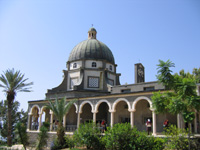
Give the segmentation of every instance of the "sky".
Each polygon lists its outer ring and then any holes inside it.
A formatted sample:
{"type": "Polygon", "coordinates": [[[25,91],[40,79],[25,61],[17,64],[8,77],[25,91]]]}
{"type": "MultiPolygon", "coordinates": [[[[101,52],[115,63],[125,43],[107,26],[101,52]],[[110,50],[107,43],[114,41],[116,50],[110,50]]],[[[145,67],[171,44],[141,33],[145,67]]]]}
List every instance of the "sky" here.
{"type": "MultiPolygon", "coordinates": [[[[175,68],[172,69],[174,73],[183,69],[187,72],[192,72],[193,68],[200,68],[199,60],[200,52],[200,0],[104,0],[99,1],[87,0],[8,0],[0,0],[0,75],[6,70],[14,68],[24,74],[28,81],[26,82],[34,82],[31,93],[17,93],[16,99],[21,103],[20,109],[28,110],[28,101],[45,99],[45,94],[47,90],[58,86],[63,81],[63,70],[67,70],[66,65],[71,50],[80,42],[87,39],[87,31],[93,26],[97,31],[97,39],[104,43],[109,47],[113,54],[117,65],[117,73],[121,73],[120,80],[121,84],[134,84],[134,64],[141,63],[145,66],[145,82],[156,81],[157,65],[160,59],[164,61],[170,60],[175,64],[175,68]]],[[[6,100],[5,93],[2,92],[3,88],[0,88],[0,100],[6,100]]]]}

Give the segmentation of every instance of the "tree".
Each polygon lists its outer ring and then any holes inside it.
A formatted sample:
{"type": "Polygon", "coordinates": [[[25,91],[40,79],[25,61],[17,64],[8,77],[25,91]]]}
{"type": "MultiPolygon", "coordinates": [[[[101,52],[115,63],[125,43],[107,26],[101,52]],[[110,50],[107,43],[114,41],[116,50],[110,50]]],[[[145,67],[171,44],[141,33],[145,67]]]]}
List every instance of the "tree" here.
{"type": "Polygon", "coordinates": [[[11,146],[12,144],[11,130],[12,130],[12,113],[13,102],[18,91],[19,92],[30,92],[30,86],[33,85],[33,82],[27,83],[25,82],[29,79],[28,78],[24,79],[24,73],[23,75],[20,71],[16,71],[13,69],[9,69],[7,70],[1,74],[0,79],[0,87],[2,87],[4,92],[6,93],[8,110],[7,111],[8,127],[8,131],[7,142],[8,146],[11,146]]]}
{"type": "Polygon", "coordinates": [[[188,137],[190,138],[190,123],[194,120],[195,116],[195,114],[194,116],[195,110],[199,110],[200,108],[200,96],[197,96],[196,89],[196,83],[197,81],[194,75],[189,74],[188,72],[186,75],[183,69],[180,73],[180,74],[175,73],[177,74],[172,75],[172,70],[171,72],[170,67],[175,67],[174,63],[173,63],[169,60],[166,62],[159,60],[160,64],[158,64],[158,76],[157,74],[158,81],[164,85],[168,91],[164,92],[157,92],[153,93],[152,99],[153,103],[153,107],[155,108],[156,112],[161,113],[169,112],[173,114],[180,114],[183,116],[184,122],[188,123],[189,125],[188,137]]]}
{"type": "Polygon", "coordinates": [[[54,104],[50,99],[49,102],[49,103],[45,106],[49,109],[53,111],[53,113],[58,120],[59,121],[58,124],[57,132],[58,144],[60,145],[64,145],[65,140],[64,138],[65,132],[62,121],[63,121],[63,118],[66,113],[68,113],[68,112],[72,105],[76,100],[69,101],[67,105],[66,104],[65,100],[67,99],[65,98],[63,98],[59,100],[57,99],[56,98],[55,102],[54,104]]]}
{"type": "Polygon", "coordinates": [[[43,122],[43,124],[40,129],[40,131],[37,138],[36,150],[43,150],[45,145],[47,145],[48,133],[48,131],[50,124],[49,122],[43,122]]]}
{"type": "Polygon", "coordinates": [[[19,122],[16,124],[16,130],[19,136],[20,143],[22,143],[25,150],[26,150],[27,145],[29,144],[28,141],[28,136],[26,131],[26,127],[23,123],[19,122]]]}
{"type": "Polygon", "coordinates": [[[195,68],[194,67],[191,75],[188,71],[186,74],[184,70],[182,70],[178,73],[183,77],[193,78],[196,82],[196,83],[200,83],[200,67],[199,69],[195,68]]]}
{"type": "MultiPolygon", "coordinates": [[[[19,122],[23,124],[26,128],[28,113],[29,112],[24,112],[23,109],[19,111],[19,109],[18,111],[20,105],[18,101],[14,101],[13,103],[12,116],[12,127],[11,131],[12,139],[12,143],[16,143],[16,142],[20,141],[18,134],[19,136],[18,132],[17,134],[15,127],[16,129],[16,124],[19,122]]],[[[0,134],[2,138],[6,139],[8,134],[7,129],[7,100],[1,101],[0,102],[0,118],[1,116],[0,122],[1,120],[0,129],[1,127],[0,131],[0,134]]]]}

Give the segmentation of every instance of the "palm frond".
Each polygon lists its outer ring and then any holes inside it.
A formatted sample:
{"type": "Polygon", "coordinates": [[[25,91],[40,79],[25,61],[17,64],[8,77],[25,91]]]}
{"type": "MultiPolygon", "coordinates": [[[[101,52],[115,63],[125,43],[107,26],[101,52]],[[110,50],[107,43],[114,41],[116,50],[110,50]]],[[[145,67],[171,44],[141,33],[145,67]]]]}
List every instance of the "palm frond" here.
{"type": "Polygon", "coordinates": [[[67,105],[65,105],[66,103],[66,99],[65,97],[60,99],[56,98],[54,103],[53,100],[47,100],[50,102],[44,106],[47,106],[45,107],[53,111],[54,114],[59,121],[60,122],[62,122],[64,115],[66,115],[66,114],[69,110],[72,105],[76,100],[74,100],[70,101],[67,105]]]}
{"type": "Polygon", "coordinates": [[[33,85],[33,82],[28,83],[24,83],[28,80],[28,78],[24,79],[24,74],[20,73],[20,71],[16,71],[13,69],[9,69],[2,73],[4,74],[0,76],[0,80],[2,83],[1,82],[0,87],[3,87],[6,92],[10,91],[21,92],[30,92],[29,88],[30,89],[31,87],[29,86],[33,85]]]}
{"type": "Polygon", "coordinates": [[[71,107],[77,100],[78,99],[74,99],[74,100],[69,101],[66,106],[64,110],[65,115],[67,112],[68,114],[68,112],[71,107]]]}

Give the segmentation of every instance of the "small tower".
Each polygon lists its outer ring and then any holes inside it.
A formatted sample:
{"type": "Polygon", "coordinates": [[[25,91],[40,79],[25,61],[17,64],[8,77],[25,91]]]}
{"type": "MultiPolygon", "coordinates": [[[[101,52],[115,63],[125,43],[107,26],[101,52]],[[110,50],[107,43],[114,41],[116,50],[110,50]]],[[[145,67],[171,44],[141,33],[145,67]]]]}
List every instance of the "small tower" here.
{"type": "Polygon", "coordinates": [[[92,27],[92,28],[89,29],[88,34],[88,39],[96,39],[96,35],[97,33],[96,29],[92,27]]]}
{"type": "Polygon", "coordinates": [[[136,65],[135,63],[135,83],[138,83],[145,82],[145,78],[144,67],[141,63],[137,63],[136,65]]]}

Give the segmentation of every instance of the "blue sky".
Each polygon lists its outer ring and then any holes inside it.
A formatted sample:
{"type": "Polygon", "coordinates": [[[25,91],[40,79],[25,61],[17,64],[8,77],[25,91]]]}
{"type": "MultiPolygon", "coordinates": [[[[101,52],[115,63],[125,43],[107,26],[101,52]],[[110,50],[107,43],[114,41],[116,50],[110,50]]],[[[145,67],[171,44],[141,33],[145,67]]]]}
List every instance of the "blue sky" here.
{"type": "MultiPolygon", "coordinates": [[[[134,83],[134,64],[140,62],[145,66],[145,81],[156,81],[157,68],[158,60],[160,59],[165,61],[169,59],[177,66],[172,70],[177,73],[182,69],[191,72],[194,67],[199,68],[200,66],[199,60],[200,52],[200,0],[123,0],[98,1],[86,0],[23,0],[0,0],[0,75],[8,68],[14,68],[21,71],[29,80],[34,82],[31,93],[18,93],[16,98],[21,104],[21,108],[28,109],[28,101],[45,99],[45,94],[47,90],[57,86],[62,82],[62,70],[66,69],[66,63],[70,53],[74,46],[80,42],[87,39],[87,32],[93,23],[97,31],[97,39],[106,44],[111,50],[115,58],[115,62],[118,66],[116,71],[121,74],[120,80],[121,84],[130,84],[134,83]]],[[[0,100],[5,99],[5,95],[0,88],[0,100]]]]}

